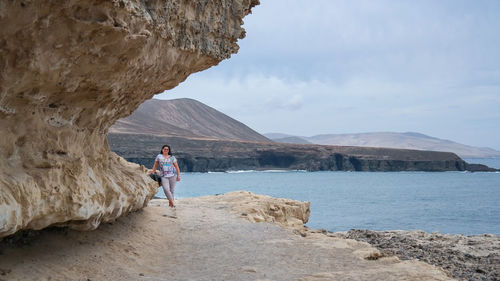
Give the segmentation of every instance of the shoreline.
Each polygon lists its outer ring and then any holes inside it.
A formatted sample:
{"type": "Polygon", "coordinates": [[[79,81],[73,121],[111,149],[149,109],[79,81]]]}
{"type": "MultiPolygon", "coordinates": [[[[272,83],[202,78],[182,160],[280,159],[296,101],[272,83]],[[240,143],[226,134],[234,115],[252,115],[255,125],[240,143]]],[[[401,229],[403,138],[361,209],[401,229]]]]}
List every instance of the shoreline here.
{"type": "MultiPolygon", "coordinates": [[[[378,231],[391,230],[422,230],[430,233],[436,231],[445,234],[455,234],[472,235],[489,234],[500,235],[500,228],[498,224],[498,217],[492,216],[500,210],[495,200],[498,194],[497,187],[500,182],[499,174],[458,172],[446,173],[408,172],[359,173],[327,171],[323,172],[256,172],[222,173],[205,174],[201,173],[185,173],[184,181],[180,184],[177,193],[184,198],[220,194],[239,189],[244,189],[260,194],[265,194],[278,197],[310,201],[314,211],[306,227],[324,229],[332,232],[345,231],[352,229],[366,229],[378,231]],[[366,207],[371,210],[367,213],[361,209],[366,207]],[[301,180],[304,181],[300,185],[296,184],[301,180]]],[[[158,196],[164,196],[160,187],[158,196]]]]}

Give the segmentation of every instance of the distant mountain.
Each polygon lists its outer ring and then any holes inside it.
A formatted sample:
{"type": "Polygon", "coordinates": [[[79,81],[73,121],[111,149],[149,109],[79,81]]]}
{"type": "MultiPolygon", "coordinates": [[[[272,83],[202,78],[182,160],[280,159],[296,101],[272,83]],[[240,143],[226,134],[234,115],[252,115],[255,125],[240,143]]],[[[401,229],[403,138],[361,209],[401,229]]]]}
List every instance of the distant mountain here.
{"type": "Polygon", "coordinates": [[[300,137],[290,136],[291,137],[276,138],[272,139],[273,141],[283,143],[303,144],[314,144],[300,137]]]}
{"type": "MultiPolygon", "coordinates": [[[[158,149],[165,143],[172,145],[182,171],[196,172],[244,170],[289,169],[294,170],[327,171],[497,171],[480,164],[470,164],[459,158],[456,154],[447,152],[423,151],[403,149],[305,144],[309,139],[286,135],[272,135],[288,142],[300,142],[291,144],[274,142],[239,122],[212,108],[192,99],[160,100],[153,99],[145,102],[129,117],[118,120],[110,129],[107,137],[111,150],[130,161],[151,167],[158,149]]],[[[422,137],[412,133],[407,137],[422,137]]],[[[328,139],[324,134],[323,139],[328,139]]]]}
{"type": "MultiPolygon", "coordinates": [[[[291,137],[297,137],[292,135],[280,133],[267,133],[263,135],[270,139],[277,139],[291,137]]],[[[298,138],[300,138],[299,136],[298,138]]]]}
{"type": "Polygon", "coordinates": [[[307,141],[314,144],[349,146],[378,147],[438,151],[453,152],[463,158],[479,158],[500,157],[500,152],[490,148],[476,147],[466,145],[447,140],[436,138],[419,133],[411,132],[400,133],[392,132],[375,132],[371,133],[343,134],[328,134],[318,135],[310,137],[296,136],[275,133],[263,134],[273,140],[279,142],[302,143],[298,141],[307,141]]]}
{"type": "Polygon", "coordinates": [[[140,134],[160,136],[168,136],[207,139],[232,140],[268,142],[272,141],[242,123],[202,103],[192,99],[182,98],[184,99],[164,100],[152,99],[145,102],[131,115],[125,118],[119,120],[110,128],[109,133],[116,134],[140,134]]]}

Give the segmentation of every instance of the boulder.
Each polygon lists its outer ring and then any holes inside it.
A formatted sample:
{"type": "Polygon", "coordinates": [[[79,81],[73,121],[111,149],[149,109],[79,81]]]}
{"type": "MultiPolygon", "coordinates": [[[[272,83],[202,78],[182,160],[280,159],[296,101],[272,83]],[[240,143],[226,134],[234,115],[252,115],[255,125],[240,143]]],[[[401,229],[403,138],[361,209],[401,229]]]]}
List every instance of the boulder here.
{"type": "Polygon", "coordinates": [[[238,51],[237,40],[245,36],[242,19],[259,0],[176,1],[130,0],[95,1],[72,0],[64,1],[28,1],[0,1],[0,238],[22,229],[39,229],[54,225],[83,230],[95,229],[100,223],[111,221],[124,214],[142,208],[156,192],[156,184],[148,178],[144,167],[132,164],[110,151],[106,138],[107,130],[116,120],[129,115],[142,103],[156,94],[176,86],[191,74],[215,65],[238,51]]]}

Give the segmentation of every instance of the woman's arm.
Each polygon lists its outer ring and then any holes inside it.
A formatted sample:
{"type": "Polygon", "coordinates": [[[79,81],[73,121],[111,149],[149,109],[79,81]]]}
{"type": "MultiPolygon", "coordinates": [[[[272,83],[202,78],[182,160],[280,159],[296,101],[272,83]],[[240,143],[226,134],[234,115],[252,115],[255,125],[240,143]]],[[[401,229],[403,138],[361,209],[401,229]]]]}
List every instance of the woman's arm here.
{"type": "Polygon", "coordinates": [[[177,174],[177,181],[180,181],[181,177],[180,179],[180,169],[177,162],[175,162],[173,163],[175,168],[176,168],[177,174]]]}
{"type": "Polygon", "coordinates": [[[152,169],[152,173],[155,174],[158,164],[158,161],[155,161],[154,165],[152,169]]]}

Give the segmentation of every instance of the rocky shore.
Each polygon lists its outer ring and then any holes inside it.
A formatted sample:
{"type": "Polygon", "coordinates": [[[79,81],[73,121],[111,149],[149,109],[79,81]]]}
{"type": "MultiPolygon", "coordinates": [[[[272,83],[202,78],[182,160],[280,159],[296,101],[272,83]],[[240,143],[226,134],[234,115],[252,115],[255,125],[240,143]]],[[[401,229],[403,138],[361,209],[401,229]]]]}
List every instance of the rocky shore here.
{"type": "Polygon", "coordinates": [[[467,236],[461,235],[449,235],[438,233],[428,233],[421,231],[381,231],[359,230],[352,230],[345,233],[335,233],[336,237],[351,239],[368,243],[380,250],[384,256],[391,256],[395,255],[403,260],[419,260],[442,268],[449,272],[454,278],[463,280],[486,281],[500,280],[500,237],[495,235],[488,234],[467,236]]]}

